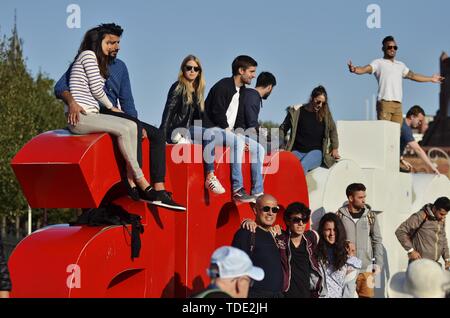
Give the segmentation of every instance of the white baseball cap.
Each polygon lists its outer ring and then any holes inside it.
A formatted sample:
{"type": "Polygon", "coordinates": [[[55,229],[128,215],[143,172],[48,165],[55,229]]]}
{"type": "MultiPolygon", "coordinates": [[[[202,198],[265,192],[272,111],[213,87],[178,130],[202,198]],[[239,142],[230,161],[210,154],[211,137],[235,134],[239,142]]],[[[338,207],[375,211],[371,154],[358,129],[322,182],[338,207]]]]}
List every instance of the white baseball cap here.
{"type": "Polygon", "coordinates": [[[393,298],[445,298],[446,288],[450,288],[450,273],[442,269],[440,265],[436,262],[428,259],[419,259],[411,263],[405,272],[399,272],[392,276],[388,283],[388,297],[393,298]]]}
{"type": "MultiPolygon", "coordinates": [[[[252,262],[248,255],[243,251],[237,248],[229,246],[222,246],[214,251],[211,257],[210,264],[216,264],[218,268],[218,277],[223,278],[231,278],[243,276],[248,276],[252,279],[257,281],[261,281],[264,277],[264,270],[259,267],[253,266],[252,262]]],[[[209,268],[207,272],[210,277],[214,276],[209,268]]]]}

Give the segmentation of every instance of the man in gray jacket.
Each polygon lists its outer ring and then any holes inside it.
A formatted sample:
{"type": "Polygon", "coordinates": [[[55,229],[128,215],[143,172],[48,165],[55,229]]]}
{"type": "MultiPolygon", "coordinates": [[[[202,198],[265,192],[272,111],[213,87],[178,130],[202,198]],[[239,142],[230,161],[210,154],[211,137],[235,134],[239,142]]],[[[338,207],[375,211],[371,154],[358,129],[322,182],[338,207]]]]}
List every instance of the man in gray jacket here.
{"type": "Polygon", "coordinates": [[[450,269],[450,258],[448,244],[445,229],[445,218],[450,208],[450,201],[448,197],[440,197],[432,204],[427,204],[418,212],[412,215],[398,227],[395,233],[400,243],[407,252],[410,262],[422,258],[429,259],[438,262],[441,256],[445,260],[445,269],[450,269]]]}
{"type": "Polygon", "coordinates": [[[360,298],[370,298],[374,297],[374,275],[379,273],[383,265],[383,250],[381,233],[376,213],[371,210],[370,206],[365,204],[366,194],[366,187],[360,183],[352,183],[346,188],[346,194],[349,202],[338,210],[337,214],[341,219],[345,227],[348,240],[354,243],[356,251],[356,257],[362,260],[362,268],[357,278],[356,285],[356,290],[360,298]]]}

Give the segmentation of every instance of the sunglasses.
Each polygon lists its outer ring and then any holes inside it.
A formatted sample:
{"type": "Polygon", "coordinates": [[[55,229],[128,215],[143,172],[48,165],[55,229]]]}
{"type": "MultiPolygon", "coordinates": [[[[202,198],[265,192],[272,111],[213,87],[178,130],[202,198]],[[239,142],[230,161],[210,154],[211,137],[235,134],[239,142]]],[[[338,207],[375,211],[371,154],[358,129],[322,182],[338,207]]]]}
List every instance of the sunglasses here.
{"type": "Polygon", "coordinates": [[[316,100],[315,103],[315,104],[319,106],[320,105],[325,104],[325,102],[316,100]]]}
{"type": "Polygon", "coordinates": [[[290,219],[293,224],[297,224],[301,222],[304,224],[308,223],[309,221],[309,217],[299,218],[301,217],[294,217],[290,219]]]}
{"type": "Polygon", "coordinates": [[[272,213],[278,213],[280,209],[279,207],[275,207],[265,206],[261,208],[262,211],[266,213],[269,213],[267,212],[272,211],[272,213]]]}
{"type": "Polygon", "coordinates": [[[200,67],[197,67],[186,65],[185,68],[186,71],[191,71],[193,70],[194,72],[198,72],[200,71],[200,67]]]}
{"type": "Polygon", "coordinates": [[[394,49],[396,52],[398,50],[398,46],[387,46],[386,49],[389,50],[394,49]]]}

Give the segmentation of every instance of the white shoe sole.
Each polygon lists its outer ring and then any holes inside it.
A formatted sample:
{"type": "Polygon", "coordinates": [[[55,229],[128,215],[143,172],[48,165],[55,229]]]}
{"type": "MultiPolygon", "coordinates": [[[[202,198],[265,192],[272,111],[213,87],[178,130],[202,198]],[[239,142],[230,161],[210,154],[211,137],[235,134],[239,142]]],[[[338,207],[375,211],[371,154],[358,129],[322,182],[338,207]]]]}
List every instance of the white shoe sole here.
{"type": "Polygon", "coordinates": [[[207,190],[215,194],[219,194],[217,195],[224,194],[226,191],[225,190],[221,191],[219,191],[215,190],[217,191],[207,188],[207,190]]]}
{"type": "Polygon", "coordinates": [[[256,199],[255,198],[243,199],[238,199],[233,197],[233,199],[235,202],[248,203],[256,203],[256,199]]]}
{"type": "Polygon", "coordinates": [[[153,201],[142,199],[140,200],[150,204],[157,206],[159,206],[175,210],[182,211],[186,211],[186,208],[181,206],[177,206],[166,204],[161,201],[153,201]]]}

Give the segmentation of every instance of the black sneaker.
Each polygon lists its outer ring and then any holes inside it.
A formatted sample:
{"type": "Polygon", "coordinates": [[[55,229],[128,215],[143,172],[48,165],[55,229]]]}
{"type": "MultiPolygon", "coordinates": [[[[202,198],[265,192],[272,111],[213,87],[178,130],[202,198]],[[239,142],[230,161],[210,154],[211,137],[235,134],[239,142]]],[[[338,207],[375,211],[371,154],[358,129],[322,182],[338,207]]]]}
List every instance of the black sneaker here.
{"type": "Polygon", "coordinates": [[[141,200],[145,201],[151,204],[172,209],[177,210],[184,211],[187,209],[174,201],[172,197],[172,193],[164,190],[158,191],[150,187],[144,191],[140,191],[141,193],[140,194],[141,200]]]}
{"type": "Polygon", "coordinates": [[[233,200],[237,202],[248,203],[255,203],[256,200],[254,196],[251,196],[247,194],[244,188],[240,188],[239,190],[233,192],[233,200]]]}
{"type": "Polygon", "coordinates": [[[128,195],[131,199],[135,201],[139,201],[140,199],[139,191],[137,187],[130,187],[126,190],[128,191],[128,195]]]}

